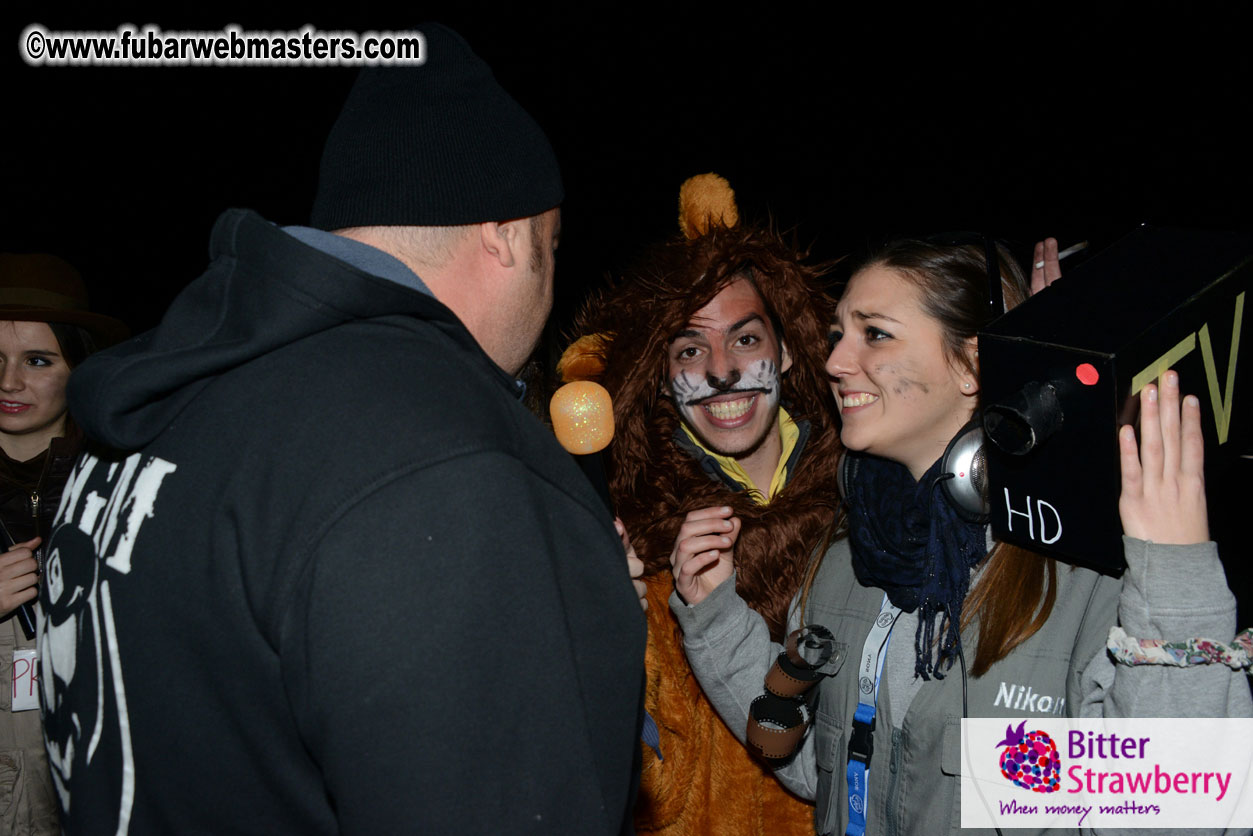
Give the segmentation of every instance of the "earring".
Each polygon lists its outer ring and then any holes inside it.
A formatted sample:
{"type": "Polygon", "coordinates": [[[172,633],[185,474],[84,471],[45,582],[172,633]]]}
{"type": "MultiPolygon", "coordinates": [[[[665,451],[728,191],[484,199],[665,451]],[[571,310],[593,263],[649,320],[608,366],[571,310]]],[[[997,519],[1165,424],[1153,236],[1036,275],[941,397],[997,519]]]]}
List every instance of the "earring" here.
{"type": "Polygon", "coordinates": [[[967,390],[971,389],[971,383],[967,382],[963,384],[963,388],[967,390]]]}

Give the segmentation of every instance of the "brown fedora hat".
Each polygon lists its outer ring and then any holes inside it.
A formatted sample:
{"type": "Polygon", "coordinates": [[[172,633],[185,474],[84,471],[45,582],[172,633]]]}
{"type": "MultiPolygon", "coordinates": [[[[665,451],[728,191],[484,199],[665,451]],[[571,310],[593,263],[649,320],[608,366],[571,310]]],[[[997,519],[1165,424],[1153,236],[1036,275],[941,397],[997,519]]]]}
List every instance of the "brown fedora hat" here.
{"type": "Polygon", "coordinates": [[[65,323],[80,326],[90,333],[103,348],[129,338],[129,330],[123,322],[111,317],[90,312],[86,287],[77,269],[55,255],[0,253],[0,321],[28,321],[65,323]]]}

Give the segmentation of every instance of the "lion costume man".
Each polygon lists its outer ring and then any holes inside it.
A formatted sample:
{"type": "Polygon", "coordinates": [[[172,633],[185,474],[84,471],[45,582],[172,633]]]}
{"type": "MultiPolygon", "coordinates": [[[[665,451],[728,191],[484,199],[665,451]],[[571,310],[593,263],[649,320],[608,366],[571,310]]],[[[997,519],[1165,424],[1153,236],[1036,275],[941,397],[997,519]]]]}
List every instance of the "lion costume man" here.
{"type": "Polygon", "coordinates": [[[740,742],[744,729],[728,730],[708,703],[685,660],[681,634],[668,606],[674,587],[669,560],[681,525],[690,512],[729,506],[737,591],[766,619],[777,642],[783,639],[788,606],[801,584],[810,556],[824,548],[838,523],[836,468],[839,447],[834,405],[824,367],[831,304],[818,285],[819,273],[772,230],[740,225],[731,187],[716,175],[702,175],[684,183],[679,201],[682,236],[659,247],[644,265],[591,301],[579,319],[580,340],[568,350],[561,367],[565,379],[596,378],[613,396],[616,434],[606,456],[611,497],[646,568],[649,631],[646,706],[659,728],[661,758],[646,746],[636,821],[638,832],[676,836],[695,834],[813,834],[812,806],[789,794],[740,742]]]}

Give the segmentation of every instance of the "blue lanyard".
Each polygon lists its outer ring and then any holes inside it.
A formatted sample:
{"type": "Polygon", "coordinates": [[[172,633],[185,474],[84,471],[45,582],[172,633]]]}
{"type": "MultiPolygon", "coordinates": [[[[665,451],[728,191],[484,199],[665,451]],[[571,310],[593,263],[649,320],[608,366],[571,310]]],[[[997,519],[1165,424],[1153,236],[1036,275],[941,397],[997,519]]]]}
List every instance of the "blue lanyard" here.
{"type": "Polygon", "coordinates": [[[901,612],[900,608],[893,606],[885,593],[880,611],[865,641],[858,671],[858,704],[855,710],[849,744],[846,776],[848,791],[848,823],[844,836],[864,836],[866,828],[866,809],[868,801],[868,774],[873,748],[872,736],[875,726],[877,696],[892,628],[901,612]]]}

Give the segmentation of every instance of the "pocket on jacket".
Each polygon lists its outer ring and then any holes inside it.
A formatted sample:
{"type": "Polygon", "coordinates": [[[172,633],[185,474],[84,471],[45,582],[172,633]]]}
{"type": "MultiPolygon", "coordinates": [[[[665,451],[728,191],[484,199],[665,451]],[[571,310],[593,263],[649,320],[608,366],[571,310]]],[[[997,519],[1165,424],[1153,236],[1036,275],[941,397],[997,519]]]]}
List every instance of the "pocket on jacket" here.
{"type": "Polygon", "coordinates": [[[844,732],[835,719],[819,710],[815,714],[813,734],[815,734],[815,756],[817,768],[817,783],[815,817],[816,831],[820,834],[839,832],[839,812],[848,801],[842,795],[843,782],[842,778],[846,763],[846,753],[844,743],[844,732]]]}
{"type": "Polygon", "coordinates": [[[22,774],[23,754],[21,750],[9,750],[0,752],[0,824],[4,825],[3,833],[12,833],[12,828],[14,812],[11,808],[15,801],[15,792],[22,774]]]}

